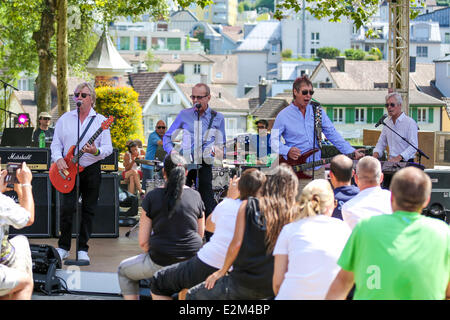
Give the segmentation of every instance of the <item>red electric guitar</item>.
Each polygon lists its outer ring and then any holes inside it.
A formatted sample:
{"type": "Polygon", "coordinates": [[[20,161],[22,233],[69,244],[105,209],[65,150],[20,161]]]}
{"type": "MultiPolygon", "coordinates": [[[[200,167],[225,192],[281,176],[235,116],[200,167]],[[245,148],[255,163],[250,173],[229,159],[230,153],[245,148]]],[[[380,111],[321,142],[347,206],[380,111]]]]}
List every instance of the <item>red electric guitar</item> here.
{"type": "MultiPolygon", "coordinates": [[[[316,161],[306,163],[306,159],[319,150],[320,149],[316,148],[305,152],[301,154],[297,160],[293,160],[289,158],[286,160],[283,156],[279,155],[279,163],[285,163],[291,166],[299,179],[311,179],[312,177],[304,172],[314,167],[323,165],[331,162],[334,157],[328,158],[320,159],[316,161]]],[[[355,155],[354,153],[346,154],[349,158],[353,159],[355,155]]]]}
{"type": "MultiPolygon", "coordinates": [[[[64,159],[68,167],[66,170],[59,170],[56,163],[53,163],[50,168],[49,175],[50,180],[55,189],[62,193],[67,193],[71,192],[74,187],[76,179],[77,171],[77,165],[79,168],[80,173],[85,169],[78,164],[79,160],[84,153],[81,149],[78,155],[74,156],[76,145],[72,145],[64,159]]],[[[115,117],[111,116],[109,118],[102,122],[101,126],[94,134],[87,143],[92,144],[95,140],[102,132],[104,130],[108,129],[113,122],[115,117]]]]}

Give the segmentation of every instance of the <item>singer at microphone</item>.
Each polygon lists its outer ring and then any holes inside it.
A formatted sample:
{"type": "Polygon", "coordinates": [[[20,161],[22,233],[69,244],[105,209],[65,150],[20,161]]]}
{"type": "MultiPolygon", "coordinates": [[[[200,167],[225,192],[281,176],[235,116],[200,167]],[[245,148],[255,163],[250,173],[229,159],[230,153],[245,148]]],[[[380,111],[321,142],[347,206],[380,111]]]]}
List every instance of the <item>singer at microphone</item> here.
{"type": "Polygon", "coordinates": [[[387,147],[389,147],[389,155],[388,160],[392,162],[407,161],[413,161],[417,150],[408,143],[418,147],[418,130],[417,124],[413,119],[402,112],[402,98],[400,94],[396,92],[386,95],[386,102],[385,106],[388,113],[387,115],[383,115],[375,125],[377,127],[382,124],[384,125],[377,143],[373,151],[373,156],[379,158],[384,152],[387,147]],[[396,133],[390,130],[393,129],[396,133]],[[407,141],[409,142],[404,141],[402,137],[407,141]]]}
{"type": "Polygon", "coordinates": [[[165,151],[169,154],[173,152],[183,152],[184,158],[188,160],[188,175],[185,182],[189,186],[195,186],[200,194],[205,206],[205,213],[206,217],[212,212],[216,204],[212,187],[212,165],[215,159],[218,161],[223,160],[224,148],[226,143],[225,122],[223,114],[212,109],[209,103],[211,99],[210,89],[207,84],[199,83],[192,87],[192,94],[190,97],[192,101],[192,107],[181,111],[163,137],[163,146],[165,151]],[[180,131],[183,128],[183,136],[181,139],[181,149],[176,150],[173,139],[180,131]],[[199,171],[197,180],[197,170],[199,171]]]}

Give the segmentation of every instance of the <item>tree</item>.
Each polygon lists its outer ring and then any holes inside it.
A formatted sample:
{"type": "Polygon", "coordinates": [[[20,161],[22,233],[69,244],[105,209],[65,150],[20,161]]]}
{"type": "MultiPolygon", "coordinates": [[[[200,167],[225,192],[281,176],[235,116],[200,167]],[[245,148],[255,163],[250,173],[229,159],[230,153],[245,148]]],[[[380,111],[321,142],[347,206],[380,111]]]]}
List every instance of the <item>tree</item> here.
{"type": "Polygon", "coordinates": [[[286,49],[281,52],[281,56],[285,59],[288,59],[292,57],[292,50],[290,49],[286,49]]]}
{"type": "Polygon", "coordinates": [[[317,49],[317,54],[316,52],[317,57],[321,58],[322,59],[333,59],[340,55],[340,53],[339,49],[332,47],[325,47],[317,49]]]}

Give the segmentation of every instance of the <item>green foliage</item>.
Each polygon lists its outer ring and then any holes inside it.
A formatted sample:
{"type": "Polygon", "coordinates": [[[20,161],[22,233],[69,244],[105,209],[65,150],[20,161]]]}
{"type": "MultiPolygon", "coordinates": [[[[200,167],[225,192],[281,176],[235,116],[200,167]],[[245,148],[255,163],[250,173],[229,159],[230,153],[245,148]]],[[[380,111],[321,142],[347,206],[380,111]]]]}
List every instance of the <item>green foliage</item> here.
{"type": "Polygon", "coordinates": [[[175,83],[184,83],[185,81],[185,77],[186,79],[185,75],[180,73],[181,74],[177,74],[174,76],[174,80],[177,82],[175,83]]]}
{"type": "Polygon", "coordinates": [[[147,52],[145,63],[147,65],[148,69],[148,71],[157,71],[159,68],[161,64],[161,60],[156,57],[155,56],[152,49],[149,49],[147,52]]]}
{"type": "Polygon", "coordinates": [[[285,59],[289,59],[292,58],[292,50],[290,49],[286,49],[281,52],[281,56],[285,59]]]}
{"type": "Polygon", "coordinates": [[[363,60],[371,61],[375,61],[379,60],[378,56],[376,55],[372,55],[368,54],[370,55],[366,55],[363,60]]]}
{"type": "Polygon", "coordinates": [[[348,49],[344,51],[344,53],[346,57],[346,59],[351,60],[363,60],[366,54],[363,50],[359,49],[348,49]]]}
{"type": "Polygon", "coordinates": [[[339,49],[332,47],[325,47],[317,49],[316,56],[322,59],[333,59],[340,55],[340,53],[339,49]]]}
{"type": "Polygon", "coordinates": [[[369,51],[369,55],[373,55],[377,57],[377,60],[382,60],[383,56],[383,55],[379,48],[377,47],[372,47],[369,51]]]}
{"type": "Polygon", "coordinates": [[[111,135],[113,146],[121,151],[121,152],[126,151],[126,142],[131,139],[133,140],[138,139],[144,141],[142,117],[142,108],[138,101],[138,93],[134,91],[131,87],[98,87],[96,90],[96,103],[95,110],[106,117],[113,115],[115,120],[111,128],[111,135]]]}

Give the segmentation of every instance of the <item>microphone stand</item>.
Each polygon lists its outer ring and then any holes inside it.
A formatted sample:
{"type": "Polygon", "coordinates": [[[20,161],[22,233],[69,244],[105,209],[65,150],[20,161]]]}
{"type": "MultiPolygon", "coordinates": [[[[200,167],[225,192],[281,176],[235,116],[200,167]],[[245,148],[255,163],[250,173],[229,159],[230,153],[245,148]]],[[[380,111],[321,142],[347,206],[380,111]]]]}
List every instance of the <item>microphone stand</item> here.
{"type": "MultiPolygon", "coordinates": [[[[4,109],[2,109],[3,111],[8,112],[10,118],[11,120],[11,114],[13,114],[17,115],[17,114],[6,109],[6,103],[7,105],[6,98],[6,89],[8,86],[17,91],[19,91],[19,89],[18,89],[12,85],[0,79],[0,83],[1,81],[3,83],[4,97],[4,109]]],[[[6,117],[5,115],[4,124],[5,122],[4,128],[6,128],[6,117]]],[[[11,121],[10,124],[11,126],[11,121]]]]}
{"type": "MultiPolygon", "coordinates": [[[[79,165],[79,157],[77,163],[76,186],[76,216],[75,220],[76,226],[76,260],[71,260],[67,259],[65,262],[65,265],[88,266],[90,262],[86,260],[78,260],[79,243],[80,227],[81,222],[80,215],[80,207],[79,203],[80,191],[79,165]]],[[[79,156],[80,148],[79,149],[80,140],[79,142],[80,134],[80,111],[81,103],[79,107],[77,101],[77,116],[78,120],[77,127],[77,143],[76,147],[77,153],[77,157],[79,156]]]]}
{"type": "Polygon", "coordinates": [[[417,147],[412,144],[405,138],[398,133],[393,129],[386,124],[385,123],[383,119],[382,123],[384,126],[388,128],[397,135],[404,141],[414,148],[418,153],[419,155],[419,164],[421,164],[421,156],[423,156],[427,159],[429,159],[429,157],[421,150],[417,147]]]}
{"type": "MultiPolygon", "coordinates": [[[[200,137],[201,139],[200,130],[201,126],[200,125],[200,114],[201,104],[198,103],[194,105],[197,110],[197,143],[198,143],[196,152],[198,157],[199,147],[201,151],[201,142],[200,137]]],[[[200,164],[198,163],[196,163],[196,190],[199,191],[199,168],[200,164]]],[[[201,155],[200,159],[204,158],[201,155]]],[[[195,161],[198,160],[197,158],[195,161]]]]}

